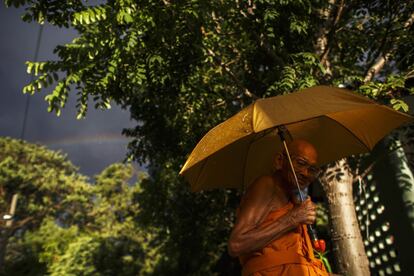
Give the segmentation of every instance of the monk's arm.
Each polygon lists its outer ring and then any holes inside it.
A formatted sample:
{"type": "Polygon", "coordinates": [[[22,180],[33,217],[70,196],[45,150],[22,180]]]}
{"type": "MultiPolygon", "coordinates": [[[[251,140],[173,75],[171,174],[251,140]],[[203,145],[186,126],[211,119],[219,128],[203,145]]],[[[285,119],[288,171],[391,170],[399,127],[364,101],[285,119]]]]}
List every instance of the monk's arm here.
{"type": "Polygon", "coordinates": [[[272,194],[274,189],[272,180],[268,177],[262,177],[255,181],[250,188],[241,204],[238,218],[229,239],[228,246],[229,254],[234,257],[241,255],[263,248],[272,241],[278,238],[299,225],[299,224],[290,213],[287,214],[274,221],[265,227],[261,228],[258,227],[263,218],[268,214],[269,210],[268,206],[272,198],[272,194]]]}

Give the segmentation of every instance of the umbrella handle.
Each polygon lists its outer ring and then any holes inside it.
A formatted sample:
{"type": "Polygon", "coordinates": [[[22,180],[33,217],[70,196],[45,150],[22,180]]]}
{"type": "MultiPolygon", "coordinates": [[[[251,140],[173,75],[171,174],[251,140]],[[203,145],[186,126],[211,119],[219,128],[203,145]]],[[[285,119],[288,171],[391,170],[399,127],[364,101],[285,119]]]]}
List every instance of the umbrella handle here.
{"type": "Polygon", "coordinates": [[[279,126],[278,129],[278,133],[283,144],[289,163],[290,167],[292,171],[297,188],[299,192],[300,201],[303,202],[304,202],[305,199],[303,195],[302,194],[297,177],[292,161],[290,155],[287,145],[285,137],[286,132],[288,132],[285,126],[279,126]]]}
{"type": "Polygon", "coordinates": [[[318,238],[316,230],[313,225],[307,225],[308,233],[311,239],[312,243],[313,245],[314,243],[314,242],[318,240],[318,238]]]}
{"type": "MultiPolygon", "coordinates": [[[[285,126],[281,125],[282,126],[278,126],[278,134],[284,146],[285,151],[286,151],[289,163],[294,176],[294,179],[296,183],[298,190],[301,203],[302,202],[304,202],[305,198],[302,194],[293,165],[290,156],[288,148],[286,142],[286,135],[289,135],[291,139],[292,138],[289,132],[285,126]]],[[[312,241],[312,245],[315,247],[315,245],[318,240],[317,234],[315,228],[311,225],[307,225],[308,233],[312,241]]]]}
{"type": "Polygon", "coordinates": [[[277,127],[278,131],[278,134],[282,142],[283,141],[287,141],[287,135],[292,142],[293,138],[291,134],[286,127],[287,126],[281,125],[277,127]]]}

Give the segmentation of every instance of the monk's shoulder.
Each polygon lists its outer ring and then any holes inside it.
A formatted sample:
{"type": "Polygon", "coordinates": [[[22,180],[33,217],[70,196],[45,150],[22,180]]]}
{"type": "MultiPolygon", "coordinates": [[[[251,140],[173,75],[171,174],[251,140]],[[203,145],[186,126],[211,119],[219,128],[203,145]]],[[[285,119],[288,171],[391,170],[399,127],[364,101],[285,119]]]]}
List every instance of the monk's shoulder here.
{"type": "Polygon", "coordinates": [[[251,184],[250,184],[243,197],[237,213],[238,221],[241,224],[247,223],[249,225],[256,225],[256,224],[266,211],[266,206],[271,202],[274,191],[274,184],[272,176],[265,175],[259,177],[251,184]]]}
{"type": "Polygon", "coordinates": [[[262,197],[270,198],[273,193],[275,189],[275,185],[274,178],[270,175],[264,175],[259,177],[248,187],[247,194],[251,197],[257,197],[264,198],[262,197]]]}
{"type": "Polygon", "coordinates": [[[255,180],[252,185],[258,185],[262,187],[262,188],[273,189],[274,187],[275,180],[273,176],[269,175],[262,175],[255,180]]]}

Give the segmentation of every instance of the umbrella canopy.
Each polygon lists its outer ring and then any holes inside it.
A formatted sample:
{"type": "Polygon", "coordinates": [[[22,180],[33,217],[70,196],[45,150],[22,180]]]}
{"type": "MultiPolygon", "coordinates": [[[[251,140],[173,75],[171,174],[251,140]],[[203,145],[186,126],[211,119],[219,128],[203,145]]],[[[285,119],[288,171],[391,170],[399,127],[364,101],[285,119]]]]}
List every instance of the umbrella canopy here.
{"type": "Polygon", "coordinates": [[[272,170],[273,158],[282,148],[282,144],[277,133],[276,127],[284,125],[291,134],[294,139],[305,139],[314,145],[319,155],[319,166],[345,157],[370,151],[376,143],[393,129],[412,120],[411,116],[394,110],[348,90],[325,86],[317,86],[283,96],[279,96],[258,100],[245,108],[235,115],[212,129],[201,139],[192,152],[180,172],[189,182],[193,191],[207,190],[217,188],[238,188],[245,187],[261,175],[270,174],[272,170]]]}

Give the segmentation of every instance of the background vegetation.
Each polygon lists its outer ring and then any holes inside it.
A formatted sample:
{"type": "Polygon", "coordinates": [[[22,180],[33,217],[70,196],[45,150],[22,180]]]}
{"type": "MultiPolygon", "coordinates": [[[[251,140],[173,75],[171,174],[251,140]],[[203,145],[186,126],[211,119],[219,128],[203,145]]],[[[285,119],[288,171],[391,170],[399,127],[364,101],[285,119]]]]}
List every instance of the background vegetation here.
{"type": "MultiPolygon", "coordinates": [[[[82,1],[5,0],[6,5],[27,6],[23,20],[77,29],[79,36],[70,43],[56,47],[57,61],[27,62],[27,70],[37,78],[23,90],[27,93],[34,93],[53,84],[54,90],[44,98],[49,104],[49,111],[59,114],[71,94],[78,99],[79,118],[86,116],[89,98],[99,108],[109,108],[112,101],[129,110],[137,126],[123,132],[134,140],[129,145],[129,159],[148,165],[148,177],[140,181],[138,186],[126,186],[128,170],[118,165],[103,172],[94,185],[85,184],[86,180],[75,173],[69,174],[61,172],[65,185],[49,184],[70,189],[58,193],[69,208],[59,214],[53,194],[42,204],[45,218],[32,230],[39,234],[21,231],[22,238],[12,245],[22,247],[35,241],[38,234],[50,238],[61,230],[60,241],[44,250],[46,240],[39,241],[29,252],[41,252],[39,271],[59,272],[74,269],[73,262],[85,264],[86,274],[101,273],[119,266],[126,275],[144,268],[158,275],[209,275],[215,272],[227,273],[235,264],[225,256],[226,242],[239,198],[238,191],[215,191],[192,194],[177,173],[193,147],[206,131],[258,98],[283,94],[318,84],[343,85],[402,111],[408,108],[400,97],[414,92],[412,83],[414,38],[412,31],[414,5],[412,1],[307,0],[251,1],[142,1],[120,0],[91,5],[82,1]],[[117,265],[106,266],[108,257],[98,255],[107,248],[119,252],[141,251],[142,258],[116,258],[117,265]],[[111,205],[112,196],[124,194],[125,202],[133,195],[133,203],[121,206],[111,205]],[[55,258],[59,258],[59,265],[43,267],[55,258]],[[143,264],[150,258],[155,253],[154,264],[143,264]],[[125,213],[117,218],[113,208],[125,213]],[[116,185],[120,192],[109,195],[116,185]],[[151,235],[148,249],[145,237],[151,235]],[[99,260],[91,266],[90,259],[99,260]],[[119,238],[119,243],[108,242],[119,238]],[[62,227],[54,232],[52,227],[62,227]]],[[[25,185],[21,176],[10,182],[1,181],[2,185],[25,185]]],[[[28,213],[40,213],[33,207],[28,213]]],[[[64,170],[74,171],[69,164],[64,170]]]]}

